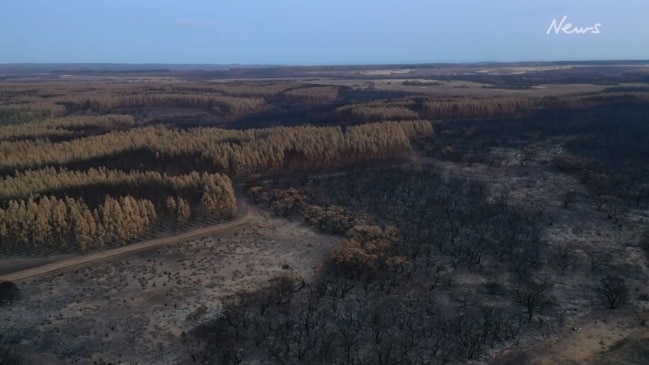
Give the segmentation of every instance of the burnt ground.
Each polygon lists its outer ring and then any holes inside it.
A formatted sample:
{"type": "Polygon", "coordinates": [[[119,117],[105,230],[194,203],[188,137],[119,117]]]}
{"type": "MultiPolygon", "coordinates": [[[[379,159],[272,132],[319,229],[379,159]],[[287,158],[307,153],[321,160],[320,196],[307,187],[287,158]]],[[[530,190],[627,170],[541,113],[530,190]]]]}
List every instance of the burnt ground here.
{"type": "Polygon", "coordinates": [[[565,270],[561,270],[554,261],[548,262],[542,273],[555,283],[552,294],[562,306],[561,326],[545,337],[529,338],[513,347],[493,351],[486,362],[492,364],[619,364],[645,364],[649,359],[649,332],[643,323],[649,316],[649,302],[640,299],[641,294],[649,294],[649,286],[646,281],[649,270],[644,252],[638,247],[638,237],[649,224],[649,211],[630,208],[617,224],[608,217],[605,209],[598,209],[597,203],[585,186],[578,181],[577,177],[559,172],[552,164],[552,158],[562,151],[560,139],[550,139],[538,144],[539,152],[534,158],[521,164],[516,149],[500,149],[492,151],[506,157],[503,166],[497,167],[481,164],[454,163],[415,155],[413,159],[416,164],[431,164],[444,175],[460,176],[485,182],[489,188],[492,198],[505,197],[509,202],[522,208],[542,211],[547,220],[543,230],[544,240],[552,247],[567,245],[572,252],[574,262],[565,270]],[[610,267],[623,272],[630,290],[629,304],[615,310],[606,309],[601,299],[596,297],[594,286],[610,267]],[[606,266],[592,270],[589,255],[593,252],[611,253],[611,260],[606,266]],[[563,198],[568,191],[575,191],[575,200],[564,209],[563,198]]]}
{"type": "Polygon", "coordinates": [[[0,322],[5,331],[23,339],[22,344],[32,352],[28,357],[28,363],[37,364],[47,363],[56,364],[90,364],[100,359],[115,363],[146,364],[187,363],[189,354],[184,352],[181,337],[197,323],[187,317],[202,307],[210,308],[205,314],[205,319],[215,315],[221,300],[242,291],[251,291],[265,285],[271,277],[281,274],[294,274],[309,278],[313,265],[319,262],[338,238],[317,233],[300,223],[262,216],[250,227],[231,234],[202,238],[124,259],[102,263],[97,266],[19,284],[23,299],[8,307],[0,307],[0,322]]]}

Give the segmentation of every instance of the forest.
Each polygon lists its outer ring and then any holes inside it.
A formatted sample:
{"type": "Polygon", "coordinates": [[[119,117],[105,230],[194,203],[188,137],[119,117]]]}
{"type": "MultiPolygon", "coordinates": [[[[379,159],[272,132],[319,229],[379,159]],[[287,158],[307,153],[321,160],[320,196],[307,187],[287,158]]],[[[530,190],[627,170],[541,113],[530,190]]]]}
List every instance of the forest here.
{"type": "Polygon", "coordinates": [[[246,201],[264,216],[296,222],[320,234],[336,237],[337,244],[315,266],[313,277],[292,271],[280,273],[256,290],[242,291],[210,305],[216,315],[197,317],[178,339],[189,363],[240,364],[263,360],[275,364],[413,364],[500,363],[503,348],[514,351],[559,333],[578,316],[567,311],[579,299],[587,318],[642,307],[649,298],[643,283],[649,246],[646,213],[649,208],[649,143],[649,92],[637,89],[613,88],[595,92],[557,96],[403,95],[387,98],[363,89],[364,100],[354,99],[361,91],[344,84],[291,81],[211,81],[137,82],[0,82],[0,258],[45,257],[56,254],[82,255],[234,219],[246,201]],[[573,241],[566,240],[563,229],[573,223],[568,217],[610,229],[613,240],[601,246],[571,231],[573,241]],[[642,263],[628,261],[628,246],[643,252],[642,263]],[[520,183],[535,187],[534,195],[523,195],[520,183]],[[579,278],[580,293],[571,292],[575,277],[579,278]]]}

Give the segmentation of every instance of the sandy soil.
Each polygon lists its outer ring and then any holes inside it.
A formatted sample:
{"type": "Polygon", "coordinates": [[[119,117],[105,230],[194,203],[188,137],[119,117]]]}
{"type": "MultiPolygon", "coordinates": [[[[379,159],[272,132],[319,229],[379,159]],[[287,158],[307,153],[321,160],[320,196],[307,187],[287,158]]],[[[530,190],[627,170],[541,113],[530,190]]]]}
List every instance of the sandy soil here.
{"type": "Polygon", "coordinates": [[[0,307],[0,322],[5,332],[20,335],[25,345],[38,353],[30,357],[30,363],[66,364],[70,363],[91,364],[100,358],[115,363],[144,364],[164,364],[187,363],[188,356],[179,342],[183,332],[191,329],[195,322],[186,318],[203,305],[208,308],[206,318],[215,315],[221,299],[239,292],[253,290],[264,285],[275,275],[290,272],[309,278],[315,266],[339,238],[318,233],[300,223],[272,218],[262,214],[253,225],[233,232],[193,239],[176,245],[158,246],[155,250],[121,259],[117,259],[80,269],[21,283],[20,288],[24,298],[10,307],[0,307]]]}

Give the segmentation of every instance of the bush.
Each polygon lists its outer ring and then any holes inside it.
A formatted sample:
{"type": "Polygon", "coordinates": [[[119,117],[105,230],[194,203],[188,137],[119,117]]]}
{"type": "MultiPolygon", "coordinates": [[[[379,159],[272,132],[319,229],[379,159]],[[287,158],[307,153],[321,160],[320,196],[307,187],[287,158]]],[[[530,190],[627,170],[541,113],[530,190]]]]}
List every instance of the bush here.
{"type": "Polygon", "coordinates": [[[0,281],[0,305],[7,304],[19,298],[19,291],[17,286],[13,283],[9,281],[0,281]]]}

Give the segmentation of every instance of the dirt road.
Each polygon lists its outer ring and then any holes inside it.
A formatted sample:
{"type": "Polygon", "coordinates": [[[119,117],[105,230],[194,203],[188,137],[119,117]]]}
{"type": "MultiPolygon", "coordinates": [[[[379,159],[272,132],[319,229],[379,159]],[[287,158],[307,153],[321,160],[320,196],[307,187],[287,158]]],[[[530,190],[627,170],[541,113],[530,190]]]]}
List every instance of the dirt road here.
{"type": "Polygon", "coordinates": [[[175,244],[210,235],[226,233],[240,229],[249,225],[255,220],[256,216],[254,209],[250,208],[242,199],[238,199],[239,204],[237,213],[235,217],[232,221],[195,229],[172,236],[155,239],[150,240],[91,254],[69,258],[44,265],[24,270],[18,271],[0,276],[0,281],[8,281],[17,282],[49,275],[56,274],[87,266],[111,259],[120,258],[147,251],[160,246],[175,244]]]}

